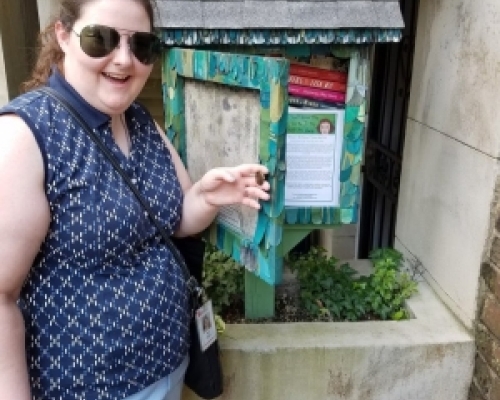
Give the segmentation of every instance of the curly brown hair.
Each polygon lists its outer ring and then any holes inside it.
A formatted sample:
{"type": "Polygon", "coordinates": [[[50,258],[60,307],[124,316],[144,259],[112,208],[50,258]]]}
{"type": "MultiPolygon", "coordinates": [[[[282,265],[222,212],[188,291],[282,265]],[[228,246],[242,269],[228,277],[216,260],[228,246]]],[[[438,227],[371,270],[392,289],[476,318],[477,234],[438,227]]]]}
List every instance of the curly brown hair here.
{"type": "MultiPolygon", "coordinates": [[[[62,63],[64,54],[58,43],[55,32],[55,24],[58,20],[65,26],[68,31],[72,29],[75,22],[80,18],[83,7],[98,0],[61,0],[58,13],[53,17],[47,27],[38,34],[38,50],[36,62],[32,71],[30,78],[21,85],[21,89],[25,92],[39,87],[45,85],[49,77],[54,66],[58,68],[62,71],[62,63]]],[[[153,30],[155,2],[154,0],[134,0],[143,6],[149,18],[151,25],[151,30],[153,30]]]]}

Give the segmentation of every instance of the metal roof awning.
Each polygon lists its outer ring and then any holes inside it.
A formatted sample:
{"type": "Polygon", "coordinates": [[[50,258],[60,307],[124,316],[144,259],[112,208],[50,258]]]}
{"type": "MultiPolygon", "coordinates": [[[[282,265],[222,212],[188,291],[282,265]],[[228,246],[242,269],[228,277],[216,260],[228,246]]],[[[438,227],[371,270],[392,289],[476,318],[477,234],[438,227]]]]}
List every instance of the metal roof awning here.
{"type": "Polygon", "coordinates": [[[163,30],[165,43],[180,45],[225,44],[285,44],[308,43],[359,43],[399,41],[404,25],[398,0],[243,0],[157,0],[159,12],[157,26],[163,30]]]}

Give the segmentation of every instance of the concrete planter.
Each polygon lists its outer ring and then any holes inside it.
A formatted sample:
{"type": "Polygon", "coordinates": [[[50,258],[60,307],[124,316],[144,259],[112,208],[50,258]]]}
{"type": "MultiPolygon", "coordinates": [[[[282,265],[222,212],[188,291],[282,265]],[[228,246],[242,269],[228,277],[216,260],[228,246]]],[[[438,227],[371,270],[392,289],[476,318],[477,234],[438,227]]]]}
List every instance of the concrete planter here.
{"type": "MultiPolygon", "coordinates": [[[[221,399],[228,400],[466,400],[472,374],[474,351],[474,340],[471,334],[461,325],[441,302],[426,283],[419,284],[419,293],[408,302],[409,307],[414,315],[413,319],[399,322],[389,321],[313,323],[259,324],[228,325],[225,333],[220,337],[225,381],[225,392],[221,399]]],[[[186,389],[182,400],[199,399],[193,393],[186,389]]]]}

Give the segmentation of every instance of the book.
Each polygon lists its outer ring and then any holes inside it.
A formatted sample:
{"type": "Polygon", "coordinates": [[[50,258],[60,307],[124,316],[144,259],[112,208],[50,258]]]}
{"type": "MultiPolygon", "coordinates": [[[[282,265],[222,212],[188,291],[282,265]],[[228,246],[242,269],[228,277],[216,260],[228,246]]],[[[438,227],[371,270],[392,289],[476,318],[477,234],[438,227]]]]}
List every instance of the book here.
{"type": "Polygon", "coordinates": [[[346,92],[346,84],[341,82],[329,81],[321,79],[316,78],[306,77],[295,75],[289,75],[289,83],[296,84],[296,85],[313,87],[322,89],[327,90],[331,90],[341,92],[346,92]]]}
{"type": "Polygon", "coordinates": [[[294,75],[312,78],[316,78],[321,79],[338,82],[345,83],[347,82],[347,73],[343,71],[328,70],[310,66],[302,64],[290,63],[290,75],[294,75]]]}
{"type": "Polygon", "coordinates": [[[288,102],[290,106],[301,108],[305,108],[328,109],[332,108],[343,109],[345,108],[345,103],[339,102],[330,102],[320,101],[294,96],[289,96],[289,100],[288,102]]]}
{"type": "Polygon", "coordinates": [[[314,88],[292,84],[288,84],[288,90],[289,94],[299,97],[303,97],[316,100],[334,102],[345,102],[345,93],[334,91],[314,88]]]}

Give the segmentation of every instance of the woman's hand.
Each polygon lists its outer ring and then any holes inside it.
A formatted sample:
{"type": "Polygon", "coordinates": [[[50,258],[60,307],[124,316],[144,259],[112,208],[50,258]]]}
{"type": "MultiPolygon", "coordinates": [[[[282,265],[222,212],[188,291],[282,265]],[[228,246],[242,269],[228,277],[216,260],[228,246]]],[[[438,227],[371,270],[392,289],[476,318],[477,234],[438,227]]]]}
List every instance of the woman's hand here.
{"type": "Polygon", "coordinates": [[[256,209],[260,208],[259,200],[268,200],[270,197],[268,192],[271,185],[266,181],[262,182],[261,175],[267,175],[268,171],[266,167],[258,164],[243,164],[238,166],[229,168],[216,168],[209,171],[200,179],[199,184],[200,193],[203,197],[206,203],[216,207],[233,204],[242,204],[250,207],[256,209]]]}
{"type": "Polygon", "coordinates": [[[180,237],[198,233],[210,225],[222,206],[236,204],[241,204],[256,209],[260,208],[259,201],[270,199],[269,193],[270,185],[262,177],[268,173],[267,167],[257,164],[243,164],[235,167],[215,168],[210,170],[185,192],[181,223],[175,234],[180,237]]]}

